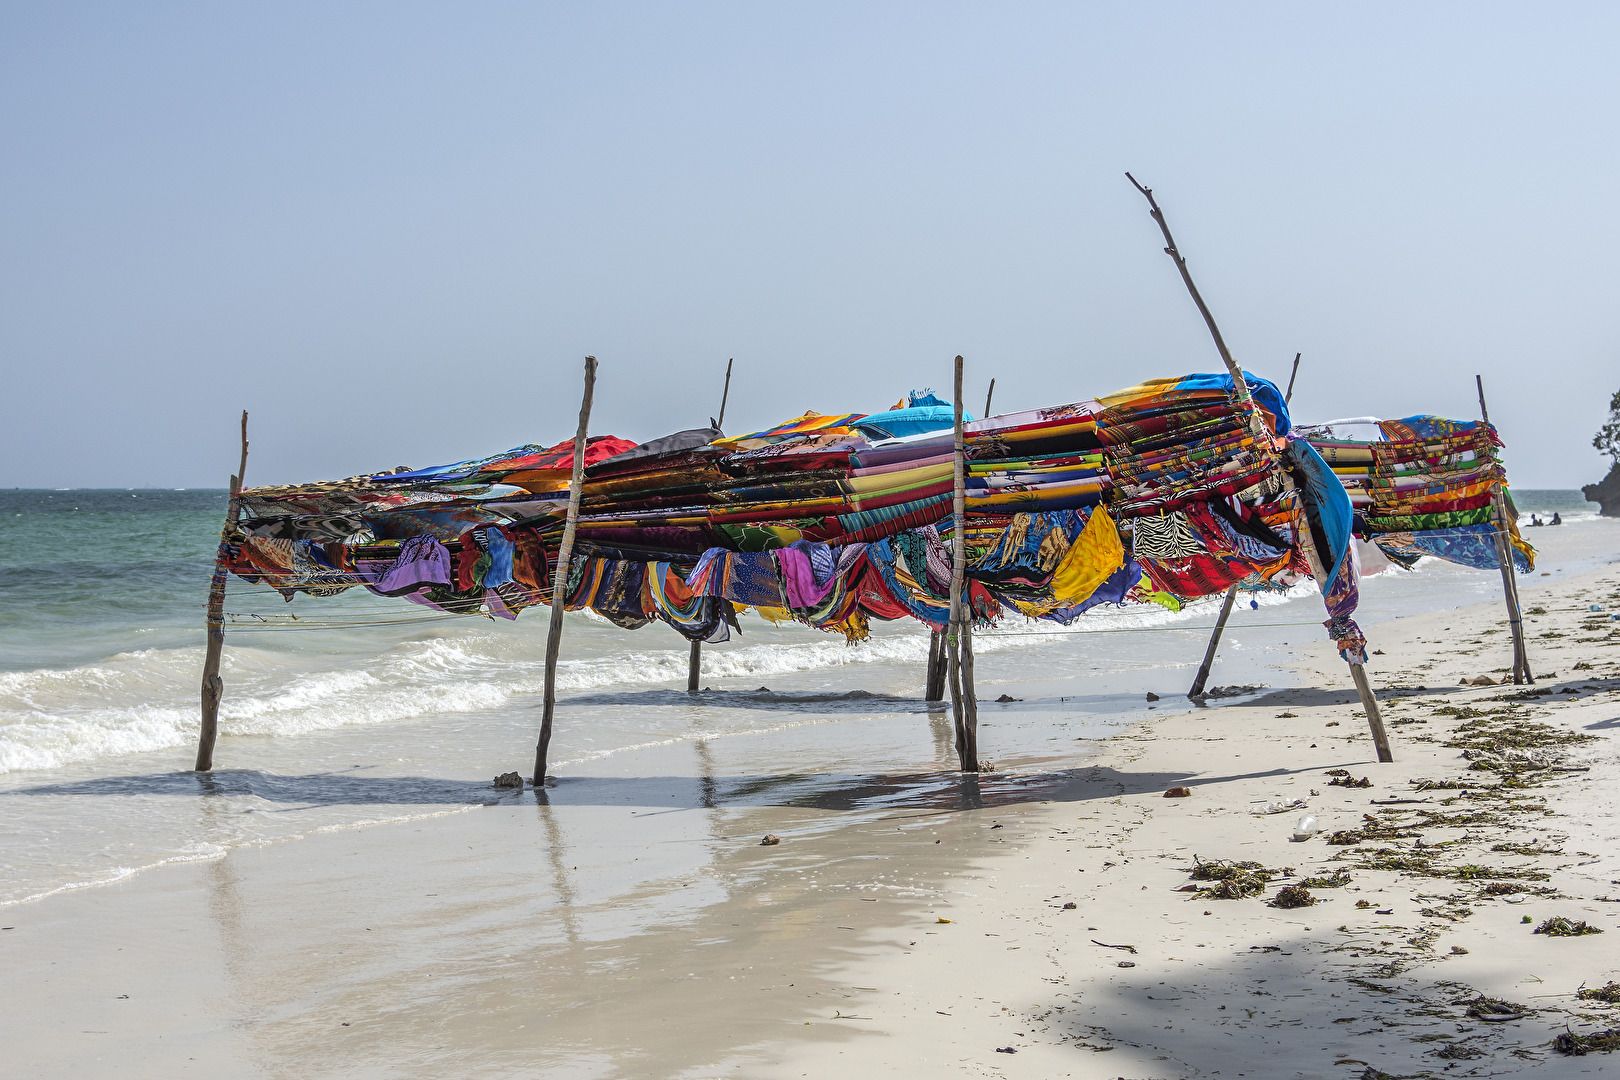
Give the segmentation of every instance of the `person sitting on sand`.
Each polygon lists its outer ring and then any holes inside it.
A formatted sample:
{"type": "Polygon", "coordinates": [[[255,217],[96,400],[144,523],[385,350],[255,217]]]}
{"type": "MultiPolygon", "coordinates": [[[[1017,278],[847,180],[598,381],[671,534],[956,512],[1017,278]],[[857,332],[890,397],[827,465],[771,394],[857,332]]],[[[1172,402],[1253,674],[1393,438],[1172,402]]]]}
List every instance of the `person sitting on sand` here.
{"type": "Polygon", "coordinates": [[[1550,523],[1553,525],[1561,525],[1562,523],[1560,513],[1555,512],[1550,523]]]}

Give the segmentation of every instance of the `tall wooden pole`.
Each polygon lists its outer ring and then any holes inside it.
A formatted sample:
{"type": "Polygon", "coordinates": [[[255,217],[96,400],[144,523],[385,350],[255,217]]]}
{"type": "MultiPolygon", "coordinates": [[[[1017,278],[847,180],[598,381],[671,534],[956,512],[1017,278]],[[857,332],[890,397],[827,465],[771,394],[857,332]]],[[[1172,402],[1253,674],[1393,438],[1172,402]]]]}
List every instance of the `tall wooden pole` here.
{"type": "MultiPolygon", "coordinates": [[[[1176,246],[1164,216],[1151,191],[1126,172],[1127,177],[1149,203],[1151,216],[1158,225],[1166,243],[1165,251],[1173,260],[1189,292],[1205,321],[1220,355],[1233,381],[1235,396],[1240,406],[1247,407],[1249,427],[1258,438],[1269,434],[1259,410],[1255,408],[1240,369],[1231,356],[1212,314],[1196,288],[1185,261],[1176,246]]],[[[1364,707],[1380,761],[1393,761],[1376,700],[1361,664],[1350,662],[1351,673],[1364,707]]],[[[1312,538],[1307,534],[1301,542],[1324,597],[1330,584],[1312,538]]],[[[1280,470],[1286,487],[1296,487],[1286,470],[1280,470]]]]}
{"type": "Polygon", "coordinates": [[[241,454],[238,472],[230,478],[230,493],[225,521],[223,525],[206,607],[206,648],[201,690],[201,722],[195,770],[203,773],[213,768],[213,753],[216,741],[218,708],[223,694],[223,682],[218,673],[223,650],[223,604],[228,574],[226,563],[230,538],[240,517],[240,496],[248,451],[247,427],[248,413],[244,410],[241,417],[241,454]]]}
{"type": "Polygon", "coordinates": [[[583,483],[584,461],[597,364],[595,356],[586,356],[585,362],[584,388],[574,449],[574,457],[569,499],[556,571],[552,578],[553,601],[549,620],[546,649],[542,717],[533,776],[533,785],[540,790],[545,783],[547,756],[552,732],[556,697],[555,681],[570,569],[583,483]]]}
{"type": "Polygon", "coordinates": [[[925,701],[930,703],[942,701],[945,694],[947,679],[948,657],[944,642],[945,634],[931,630],[929,656],[927,663],[925,685],[925,701]]]}
{"type": "Polygon", "coordinates": [[[993,394],[996,380],[993,377],[990,381],[987,393],[985,409],[982,415],[985,419],[991,416],[991,405],[993,398],[993,394]]]}
{"type": "MultiPolygon", "coordinates": [[[[1513,680],[1516,685],[1522,682],[1534,683],[1528,660],[1526,640],[1519,604],[1504,498],[1499,486],[1492,494],[1492,515],[1495,532],[1495,542],[1503,584],[1505,604],[1507,609],[1514,652],[1513,667],[1513,680]]],[[[1476,383],[1483,422],[1489,423],[1488,412],[1481,376],[1476,375],[1476,383]]]]}
{"type": "Polygon", "coordinates": [[[694,641],[690,642],[689,657],[689,666],[687,684],[687,693],[692,694],[697,694],[699,690],[699,685],[702,641],[694,641]]]}
{"type": "MultiPolygon", "coordinates": [[[[1196,698],[1203,694],[1224,628],[1231,613],[1238,588],[1235,584],[1228,589],[1208,646],[1204,660],[1195,678],[1193,685],[1188,694],[1188,698],[1196,698]]],[[[1291,396],[1302,353],[1296,352],[1289,382],[1285,397],[1285,405],[1291,403],[1291,396]]]]}
{"type": "Polygon", "coordinates": [[[973,674],[971,605],[967,595],[965,524],[965,453],[962,415],[963,359],[960,355],[955,358],[953,405],[954,415],[954,456],[952,576],[950,586],[950,614],[946,637],[949,682],[952,697],[959,761],[962,772],[979,772],[976,743],[977,718],[973,674]]]}

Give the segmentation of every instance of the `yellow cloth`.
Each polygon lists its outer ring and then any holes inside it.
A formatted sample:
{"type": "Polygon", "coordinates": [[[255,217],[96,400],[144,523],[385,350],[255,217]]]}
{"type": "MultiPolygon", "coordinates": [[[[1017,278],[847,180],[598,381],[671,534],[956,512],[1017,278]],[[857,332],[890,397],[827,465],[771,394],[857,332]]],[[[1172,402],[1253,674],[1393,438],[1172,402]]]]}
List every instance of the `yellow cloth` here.
{"type": "Polygon", "coordinates": [[[1125,553],[1118,531],[1105,507],[1100,505],[1095,508],[1081,533],[1058,564],[1051,581],[1053,608],[1069,607],[1085,600],[1116,571],[1125,563],[1125,553]]]}

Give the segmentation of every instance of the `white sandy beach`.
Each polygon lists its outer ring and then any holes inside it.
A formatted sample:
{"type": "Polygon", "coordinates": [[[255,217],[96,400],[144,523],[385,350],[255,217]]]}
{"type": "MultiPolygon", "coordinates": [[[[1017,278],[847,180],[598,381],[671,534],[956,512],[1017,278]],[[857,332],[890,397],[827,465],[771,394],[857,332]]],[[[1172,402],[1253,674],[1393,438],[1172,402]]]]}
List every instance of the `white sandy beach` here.
{"type": "MultiPolygon", "coordinates": [[[[0,1032],[10,1076],[428,1077],[487,1070],[546,1077],[1054,1076],[1111,1077],[1594,1074],[1620,1058],[1554,1054],[1550,1039],[1620,1025],[1615,1008],[1572,996],[1620,973],[1620,867],[1613,739],[1620,727],[1619,570],[1526,579],[1537,695],[1456,683],[1508,665],[1500,602],[1378,624],[1374,679],[1386,699],[1397,762],[1377,765],[1345,670],[1325,645],[1306,653],[1296,688],[1201,711],[1154,713],[1097,746],[1082,767],[1049,768],[1027,756],[978,781],[936,775],[868,776],[751,805],[651,794],[667,761],[652,750],[618,768],[636,784],[584,779],[593,795],[546,807],[525,797],[372,828],[321,831],[3,908],[0,1032]],[[1511,772],[1529,787],[1490,791],[1500,774],[1470,769],[1449,733],[1470,719],[1436,711],[1472,709],[1591,738],[1545,751],[1576,772],[1511,772]],[[1259,897],[1220,901],[1182,892],[1196,859],[1252,860],[1278,872],[1259,897]],[[1346,868],[1348,885],[1313,889],[1319,905],[1285,911],[1266,904],[1280,887],[1346,868]],[[1300,798],[1328,831],[1303,844],[1289,841],[1298,812],[1255,817],[1251,805],[1300,798]],[[1324,838],[1389,810],[1389,836],[1336,847],[1324,838]],[[1479,994],[1527,1007],[1522,1019],[1486,1023],[1464,1015],[1479,994]],[[1530,931],[1552,915],[1591,922],[1605,934],[1553,939],[1530,931]],[[1362,866],[1408,856],[1418,844],[1437,850],[1422,875],[1362,866]],[[1420,811],[1477,815],[1462,824],[1411,829],[1420,811]],[[1335,767],[1370,779],[1371,789],[1327,786],[1335,767]],[[1417,792],[1412,780],[1462,780],[1468,787],[1417,792]],[[851,816],[849,807],[889,798],[891,809],[851,816]],[[1493,882],[1525,891],[1486,896],[1493,882]]],[[[997,726],[1022,705],[986,703],[984,741],[993,752],[997,726]]],[[[996,683],[993,691],[1035,701],[1043,688],[996,683]]],[[[928,722],[942,762],[947,721],[937,712],[928,722]]]]}

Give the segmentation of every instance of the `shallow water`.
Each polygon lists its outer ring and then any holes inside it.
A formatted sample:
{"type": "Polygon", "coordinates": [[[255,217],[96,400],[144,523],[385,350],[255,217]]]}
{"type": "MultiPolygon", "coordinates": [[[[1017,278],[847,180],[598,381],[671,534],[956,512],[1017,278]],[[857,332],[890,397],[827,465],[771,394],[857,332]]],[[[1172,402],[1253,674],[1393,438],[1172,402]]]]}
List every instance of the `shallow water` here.
{"type": "MultiPolygon", "coordinates": [[[[210,779],[191,775],[202,645],[201,617],[224,492],[0,492],[0,903],[116,879],[169,861],[212,858],[234,847],[470,809],[501,798],[488,782],[499,771],[531,773],[547,617],[531,613],[511,624],[476,618],[426,619],[410,606],[361,593],[284,603],[274,591],[232,584],[225,609],[239,616],[227,632],[218,770],[210,779]]],[[[747,805],[753,800],[875,814],[898,799],[927,802],[953,760],[948,715],[920,702],[927,635],[913,624],[882,624],[859,646],[806,628],[745,619],[743,635],[704,650],[702,695],[684,694],[687,643],[664,625],[629,633],[585,613],[567,619],[552,770],[562,776],[554,801],[656,807],[747,805]]],[[[976,638],[983,754],[1011,772],[1007,784],[1029,796],[1044,776],[1082,763],[1088,742],[1144,715],[1146,690],[1164,696],[1155,708],[1180,708],[1219,601],[1209,600],[1180,613],[1135,609],[1099,614],[1068,630],[1014,619],[976,638]],[[994,703],[1005,687],[1024,700],[994,703]]],[[[1323,614],[1312,589],[1234,612],[1213,682],[1282,685],[1294,647],[1320,638],[1323,614]]],[[[1388,572],[1364,580],[1360,620],[1374,638],[1380,619],[1499,598],[1500,576],[1426,560],[1416,572],[1388,572]]],[[[1547,549],[1535,575],[1576,573],[1617,557],[1620,524],[1566,512],[1567,527],[1530,534],[1547,549]]]]}

